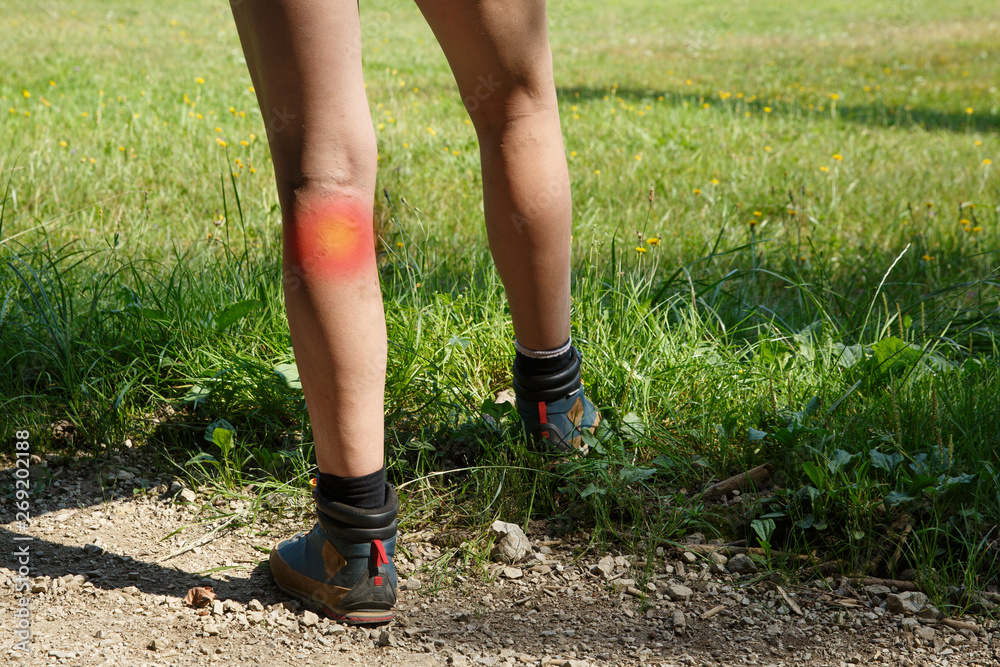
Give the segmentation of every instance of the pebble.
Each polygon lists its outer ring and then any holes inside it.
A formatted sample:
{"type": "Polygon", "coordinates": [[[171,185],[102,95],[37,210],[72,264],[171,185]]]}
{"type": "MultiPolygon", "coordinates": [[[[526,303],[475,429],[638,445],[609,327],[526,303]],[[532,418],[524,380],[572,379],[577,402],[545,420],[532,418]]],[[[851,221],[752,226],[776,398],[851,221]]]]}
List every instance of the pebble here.
{"type": "Polygon", "coordinates": [[[689,602],[694,593],[691,588],[678,584],[672,584],[667,587],[666,591],[667,595],[673,600],[676,601],[689,602]]]}
{"type": "Polygon", "coordinates": [[[403,582],[403,586],[405,590],[412,591],[416,591],[421,588],[421,584],[420,580],[415,577],[409,577],[403,582]]]}
{"type": "Polygon", "coordinates": [[[605,556],[595,565],[591,568],[591,572],[609,579],[614,571],[615,567],[614,560],[609,556],[605,556]]]}
{"type": "Polygon", "coordinates": [[[694,564],[698,559],[697,555],[689,551],[682,552],[681,558],[688,564],[694,564]]]}
{"type": "Polygon", "coordinates": [[[399,642],[393,634],[388,630],[382,630],[379,635],[377,641],[377,645],[381,647],[393,646],[397,646],[399,642]]]}
{"type": "Polygon", "coordinates": [[[905,613],[914,614],[918,612],[926,606],[928,602],[927,596],[921,592],[909,591],[896,594],[891,594],[886,597],[886,608],[889,612],[896,613],[905,613]]]}
{"type": "Polygon", "coordinates": [[[675,610],[672,614],[672,626],[676,634],[684,634],[686,631],[686,618],[683,612],[679,610],[675,610]]]}
{"type": "Polygon", "coordinates": [[[521,568],[508,566],[503,568],[502,571],[503,576],[509,579],[519,579],[523,577],[523,571],[521,568]]]}
{"type": "Polygon", "coordinates": [[[491,556],[495,561],[512,564],[521,561],[531,553],[532,549],[531,543],[519,525],[498,520],[491,525],[491,530],[497,539],[491,552],[491,556]]]}
{"type": "Polygon", "coordinates": [[[153,638],[147,645],[148,650],[156,651],[160,651],[166,648],[167,646],[166,640],[163,638],[153,638]]]}
{"type": "Polygon", "coordinates": [[[305,610],[299,620],[300,624],[305,627],[315,627],[319,621],[319,618],[317,614],[309,610],[305,610]]]}
{"type": "Polygon", "coordinates": [[[933,627],[926,626],[922,626],[917,628],[915,632],[916,637],[920,638],[921,640],[928,641],[933,641],[936,633],[933,627]]]}
{"type": "Polygon", "coordinates": [[[758,567],[749,556],[742,554],[737,554],[728,560],[727,565],[730,572],[737,574],[752,574],[758,572],[758,567]]]}
{"type": "Polygon", "coordinates": [[[193,503],[196,501],[197,497],[196,493],[191,489],[183,488],[180,492],[175,498],[175,502],[182,503],[193,503]]]}
{"type": "Polygon", "coordinates": [[[261,602],[256,599],[252,599],[248,604],[248,610],[256,612],[263,612],[264,608],[261,602]]]}
{"type": "Polygon", "coordinates": [[[623,592],[630,588],[634,588],[637,582],[633,579],[625,579],[623,578],[612,581],[612,586],[616,592],[623,592]]]}

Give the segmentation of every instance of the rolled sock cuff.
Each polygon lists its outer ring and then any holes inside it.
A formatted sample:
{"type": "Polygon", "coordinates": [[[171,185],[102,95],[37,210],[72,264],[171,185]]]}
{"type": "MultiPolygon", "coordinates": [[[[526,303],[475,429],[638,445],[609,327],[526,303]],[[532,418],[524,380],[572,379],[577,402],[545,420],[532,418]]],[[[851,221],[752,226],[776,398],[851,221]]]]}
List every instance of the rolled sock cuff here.
{"type": "Polygon", "coordinates": [[[515,347],[517,352],[527,357],[534,359],[552,359],[566,354],[570,349],[572,345],[572,338],[569,338],[566,343],[556,348],[549,350],[532,350],[527,348],[522,345],[515,339],[515,347]]]}

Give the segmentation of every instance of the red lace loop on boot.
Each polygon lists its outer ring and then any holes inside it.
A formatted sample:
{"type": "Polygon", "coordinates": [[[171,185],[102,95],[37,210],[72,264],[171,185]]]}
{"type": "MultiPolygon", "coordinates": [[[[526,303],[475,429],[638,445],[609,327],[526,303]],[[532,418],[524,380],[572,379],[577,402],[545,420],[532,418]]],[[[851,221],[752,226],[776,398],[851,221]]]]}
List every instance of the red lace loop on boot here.
{"type": "MultiPolygon", "coordinates": [[[[376,571],[381,565],[388,565],[389,561],[384,546],[380,540],[372,540],[372,557],[375,562],[376,571]]],[[[382,576],[375,576],[373,582],[377,586],[382,586],[382,576]]]]}

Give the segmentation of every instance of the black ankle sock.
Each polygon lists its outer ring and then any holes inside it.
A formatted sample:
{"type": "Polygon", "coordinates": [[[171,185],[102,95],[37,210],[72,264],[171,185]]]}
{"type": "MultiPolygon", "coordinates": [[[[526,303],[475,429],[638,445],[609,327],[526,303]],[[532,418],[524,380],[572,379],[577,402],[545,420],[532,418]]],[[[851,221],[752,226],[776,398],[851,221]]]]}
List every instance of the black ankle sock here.
{"type": "Polygon", "coordinates": [[[348,506],[363,509],[377,509],[385,506],[386,471],[384,465],[379,471],[359,477],[342,477],[322,472],[318,473],[317,486],[323,497],[330,502],[338,502],[348,506]]]}
{"type": "Polygon", "coordinates": [[[540,359],[527,356],[518,351],[515,354],[515,363],[522,376],[533,377],[552,374],[565,369],[572,363],[572,346],[566,352],[558,356],[544,359],[540,359]]]}

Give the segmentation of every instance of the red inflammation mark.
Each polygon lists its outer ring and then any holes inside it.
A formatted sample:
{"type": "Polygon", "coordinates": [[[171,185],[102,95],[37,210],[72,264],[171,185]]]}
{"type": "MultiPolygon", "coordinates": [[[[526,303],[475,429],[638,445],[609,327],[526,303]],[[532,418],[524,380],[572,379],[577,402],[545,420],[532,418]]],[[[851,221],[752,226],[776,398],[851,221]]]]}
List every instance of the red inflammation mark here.
{"type": "Polygon", "coordinates": [[[372,209],[349,199],[336,201],[323,200],[312,204],[298,206],[293,221],[286,226],[286,249],[296,267],[305,276],[331,279],[349,275],[374,264],[375,253],[372,209]]]}

